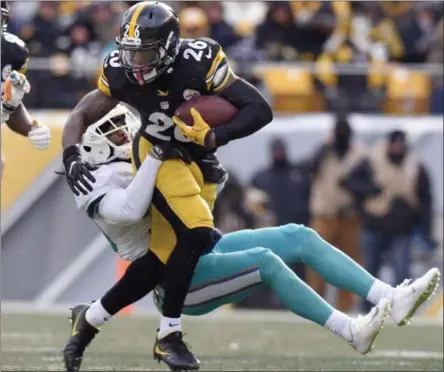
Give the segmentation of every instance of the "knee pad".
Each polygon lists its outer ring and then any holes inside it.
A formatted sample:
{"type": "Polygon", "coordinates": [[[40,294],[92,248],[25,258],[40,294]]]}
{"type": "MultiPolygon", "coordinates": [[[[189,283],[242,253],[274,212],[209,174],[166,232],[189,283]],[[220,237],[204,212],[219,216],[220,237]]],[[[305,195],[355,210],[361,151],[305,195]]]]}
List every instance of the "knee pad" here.
{"type": "Polygon", "coordinates": [[[280,228],[285,234],[292,235],[296,237],[305,229],[307,229],[307,227],[306,227],[302,224],[289,223],[280,227],[280,228]]]}

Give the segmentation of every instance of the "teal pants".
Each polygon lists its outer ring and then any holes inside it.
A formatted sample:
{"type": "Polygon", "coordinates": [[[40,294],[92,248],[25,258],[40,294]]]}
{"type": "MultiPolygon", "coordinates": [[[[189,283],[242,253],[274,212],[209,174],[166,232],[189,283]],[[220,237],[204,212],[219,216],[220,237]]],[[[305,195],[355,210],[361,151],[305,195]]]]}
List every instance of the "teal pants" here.
{"type": "MultiPolygon", "coordinates": [[[[365,298],[374,280],[372,276],[347,256],[326,242],[313,230],[302,225],[289,224],[284,226],[252,230],[244,230],[224,235],[212,251],[200,258],[185,303],[183,315],[203,315],[223,305],[237,302],[250,294],[258,285],[265,283],[271,286],[274,291],[282,292],[280,298],[285,303],[288,297],[288,308],[299,306],[295,302],[303,300],[304,293],[307,297],[307,302],[311,303],[309,312],[316,311],[312,308],[324,308],[323,314],[318,317],[321,325],[332,309],[327,309],[315,293],[296,277],[287,266],[302,261],[321,275],[329,282],[339,288],[346,289],[365,298]],[[299,294],[301,298],[295,300],[299,294]]],[[[163,301],[163,290],[158,287],[154,292],[154,302],[159,309],[163,301]]]]}

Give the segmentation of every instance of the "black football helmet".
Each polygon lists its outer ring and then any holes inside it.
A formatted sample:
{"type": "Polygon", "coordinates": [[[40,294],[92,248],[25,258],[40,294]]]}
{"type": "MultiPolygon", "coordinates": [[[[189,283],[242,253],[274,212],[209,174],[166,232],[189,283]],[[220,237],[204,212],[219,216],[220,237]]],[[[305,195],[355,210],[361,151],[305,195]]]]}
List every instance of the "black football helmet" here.
{"type": "Polygon", "coordinates": [[[120,52],[120,63],[131,82],[140,85],[150,82],[163,73],[174,60],[178,53],[180,42],[180,30],[179,19],[172,8],[160,2],[149,2],[141,2],[131,7],[123,16],[120,27],[120,35],[116,39],[116,43],[120,52]]]}
{"type": "Polygon", "coordinates": [[[7,2],[8,1],[1,1],[1,29],[2,31],[6,31],[7,27],[7,24],[9,20],[9,6],[7,2]]]}

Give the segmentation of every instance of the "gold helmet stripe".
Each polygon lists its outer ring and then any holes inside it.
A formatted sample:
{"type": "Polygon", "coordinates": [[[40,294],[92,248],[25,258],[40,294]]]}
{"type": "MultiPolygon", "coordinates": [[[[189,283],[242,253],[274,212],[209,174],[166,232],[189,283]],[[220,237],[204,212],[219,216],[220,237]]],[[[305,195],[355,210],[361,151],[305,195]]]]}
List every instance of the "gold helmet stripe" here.
{"type": "Polygon", "coordinates": [[[130,21],[128,33],[128,37],[134,38],[135,36],[135,31],[138,19],[140,14],[145,7],[146,6],[150,3],[148,2],[141,2],[136,8],[132,16],[130,21]]]}

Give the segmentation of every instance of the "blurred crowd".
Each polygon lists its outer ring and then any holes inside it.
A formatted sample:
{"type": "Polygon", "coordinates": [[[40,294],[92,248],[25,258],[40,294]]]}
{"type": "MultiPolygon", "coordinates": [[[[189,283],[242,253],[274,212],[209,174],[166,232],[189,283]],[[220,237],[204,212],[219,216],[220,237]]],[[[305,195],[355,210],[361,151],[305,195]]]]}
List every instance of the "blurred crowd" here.
{"type": "MultiPolygon", "coordinates": [[[[316,75],[316,88],[328,100],[327,109],[336,110],[339,103],[345,103],[354,111],[377,110],[385,87],[380,74],[338,77],[329,68],[332,63],[371,63],[376,66],[389,62],[422,64],[423,63],[443,63],[443,2],[417,1],[410,2],[388,1],[349,1],[327,2],[316,1],[230,2],[216,2],[189,1],[185,2],[167,2],[176,9],[181,21],[181,32],[183,37],[211,36],[223,46],[237,74],[247,79],[260,88],[267,95],[267,87],[260,73],[252,67],[259,61],[282,62],[315,62],[318,69],[316,75]],[[368,94],[357,103],[350,99],[362,92],[362,85],[368,94]],[[368,107],[361,107],[364,102],[368,107]]],[[[39,71],[31,68],[30,79],[34,85],[45,86],[45,95],[39,94],[36,88],[29,97],[28,105],[38,108],[71,108],[85,92],[89,91],[95,83],[99,67],[105,55],[115,48],[114,38],[118,33],[121,14],[135,1],[115,1],[111,2],[91,1],[36,2],[11,2],[11,19],[9,29],[28,43],[32,57],[47,57],[51,60],[33,64],[39,71]]],[[[442,75],[433,79],[433,90],[442,96],[442,75]]],[[[440,100],[434,97],[439,107],[440,100]]]]}
{"type": "MultiPolygon", "coordinates": [[[[428,171],[413,151],[410,140],[405,132],[398,130],[391,131],[371,145],[361,142],[355,137],[346,115],[338,115],[335,124],[324,143],[305,160],[295,163],[289,160],[285,139],[277,138],[271,141],[268,167],[254,174],[249,185],[245,187],[236,178],[235,174],[231,173],[228,182],[216,201],[215,212],[216,225],[225,233],[243,229],[297,223],[312,227],[322,238],[360,263],[373,275],[381,278],[383,267],[391,268],[390,282],[396,285],[415,275],[413,267],[420,262],[426,266],[433,258],[436,245],[432,232],[432,194],[428,171]]],[[[327,297],[326,282],[310,268],[299,265],[291,268],[322,296],[327,297]]],[[[280,307],[278,300],[266,287],[239,305],[246,307],[262,307],[265,303],[272,308],[280,307]]],[[[338,290],[336,297],[336,308],[346,312],[355,310],[358,305],[369,310],[369,303],[357,303],[356,297],[349,292],[338,290]]]]}

